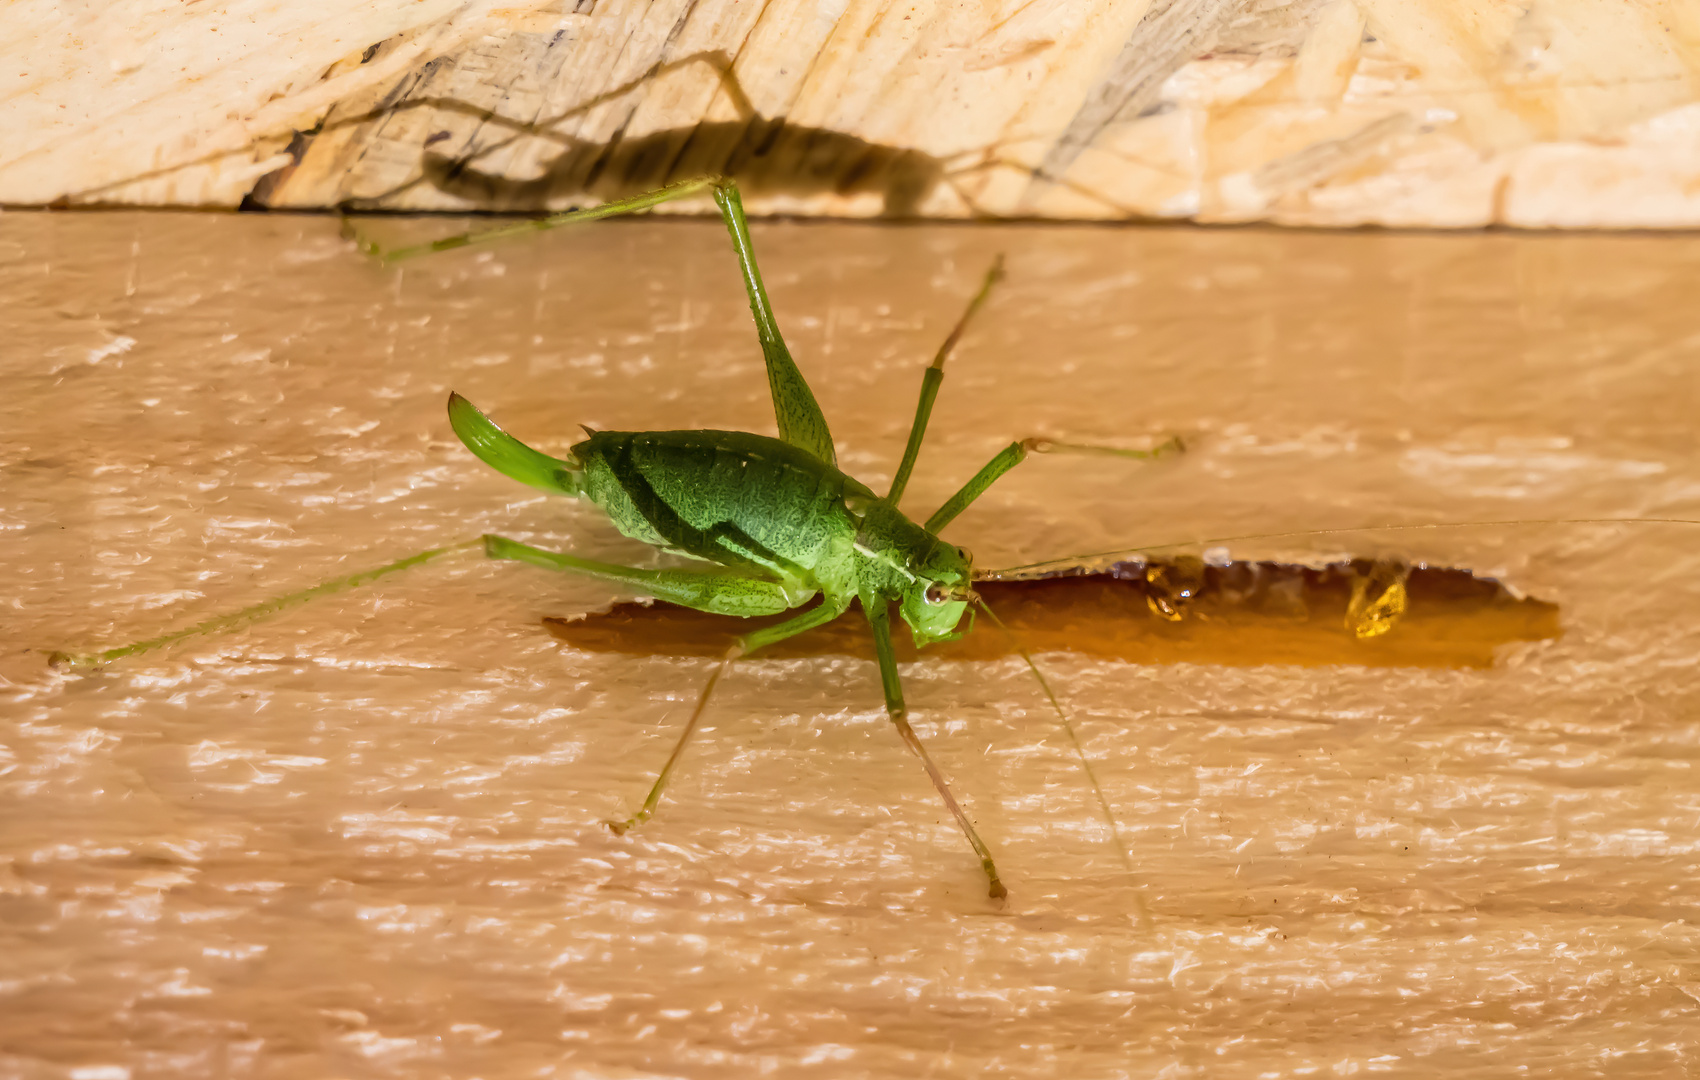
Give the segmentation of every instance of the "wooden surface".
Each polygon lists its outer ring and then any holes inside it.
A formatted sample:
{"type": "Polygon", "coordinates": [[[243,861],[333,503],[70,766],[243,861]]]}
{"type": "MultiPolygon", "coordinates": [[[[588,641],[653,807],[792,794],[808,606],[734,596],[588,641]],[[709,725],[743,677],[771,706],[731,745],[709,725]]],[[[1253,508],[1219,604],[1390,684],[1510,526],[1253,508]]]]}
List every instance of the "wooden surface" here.
{"type": "MultiPolygon", "coordinates": [[[[443,562],[88,673],[48,669],[42,651],[123,644],[431,546],[494,531],[612,563],[655,559],[583,504],[543,495],[483,466],[449,432],[443,400],[457,388],[526,440],[556,455],[592,428],[775,428],[762,361],[725,231],[716,221],[627,221],[378,268],[319,215],[8,214],[0,271],[0,831],[0,1076],[22,1080],[603,1078],[1045,1080],[1332,1078],[1687,1080],[1700,1049],[1700,526],[1539,525],[1550,517],[1700,516],[1698,247],[1681,238],[760,222],[752,230],[780,324],[830,423],[844,468],[882,491],[901,455],[923,369],[999,251],[1010,271],[953,357],[904,506],[924,516],[1013,437],[1142,445],[1176,431],[1189,451],[1158,466],[1035,454],[945,531],[987,568],[1192,538],[1285,533],[1221,546],[1243,558],[1376,557],[1471,568],[1555,607],[1560,632],[1503,635],[1489,662],[1439,668],[1304,654],[1305,626],[1270,627],[1287,655],[1221,658],[1173,633],[1117,656],[1099,606],[1045,606],[1075,627],[1035,642],[1109,808],[1019,657],[917,657],[901,666],[914,723],[997,856],[1011,896],[994,905],[972,854],[884,715],[875,665],[852,652],[747,657],[723,679],[654,821],[619,838],[601,826],[641,801],[716,660],[662,641],[559,639],[544,620],[599,610],[620,595],[605,585],[514,563],[443,562]],[[1291,534],[1308,528],[1512,520],[1529,526],[1291,534]]],[[[431,220],[376,222],[400,241],[462,226],[431,220]]]]}
{"type": "Polygon", "coordinates": [[[319,208],[343,205],[415,210],[533,210],[577,205],[712,170],[739,175],[755,213],[1120,219],[1152,217],[1322,225],[1690,227],[1700,223],[1700,8],[1690,0],[1154,0],[1003,0],[991,4],[706,0],[564,0],[463,5],[374,1],[331,19],[308,19],[283,6],[232,3],[216,9],[123,6],[95,21],[27,2],[10,8],[58,48],[57,68],[16,44],[0,77],[28,67],[27,90],[0,105],[14,136],[0,153],[0,200],[319,208]],[[247,27],[240,48],[229,48],[232,24],[247,27]]]}

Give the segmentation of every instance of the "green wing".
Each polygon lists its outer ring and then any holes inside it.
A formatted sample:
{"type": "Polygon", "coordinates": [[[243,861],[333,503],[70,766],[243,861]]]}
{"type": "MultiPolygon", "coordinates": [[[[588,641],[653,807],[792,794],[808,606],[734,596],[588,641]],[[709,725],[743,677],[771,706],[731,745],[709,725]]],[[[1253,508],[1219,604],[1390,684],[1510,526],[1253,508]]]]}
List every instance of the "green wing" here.
{"type": "Polygon", "coordinates": [[[546,491],[575,497],[581,494],[580,478],[583,467],[577,463],[561,460],[532,449],[505,432],[465,398],[452,392],[447,406],[451,425],[457,436],[478,458],[509,477],[546,491]]]}

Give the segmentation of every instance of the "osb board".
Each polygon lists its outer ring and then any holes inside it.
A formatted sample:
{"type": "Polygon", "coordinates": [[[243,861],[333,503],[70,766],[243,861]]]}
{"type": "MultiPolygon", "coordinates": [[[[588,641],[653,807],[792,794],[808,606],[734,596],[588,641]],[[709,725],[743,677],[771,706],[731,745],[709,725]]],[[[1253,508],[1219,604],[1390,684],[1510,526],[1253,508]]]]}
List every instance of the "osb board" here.
{"type": "MultiPolygon", "coordinates": [[[[902,668],[915,723],[996,853],[1012,895],[994,905],[971,854],[885,719],[872,664],[853,655],[751,657],[726,677],[657,817],[621,838],[601,826],[640,800],[714,662],[694,650],[558,641],[543,621],[605,607],[616,592],[524,565],[447,562],[91,674],[47,670],[41,650],[121,643],[444,541],[495,531],[614,562],[653,558],[582,506],[520,487],[477,462],[448,432],[443,398],[453,386],[546,450],[561,452],[578,428],[774,428],[761,361],[723,229],[715,221],[625,222],[380,269],[317,216],[13,213],[0,220],[0,598],[0,1073],[23,1080],[384,1077],[1072,1077],[1688,1077],[1700,1052],[1700,548],[1694,526],[1540,525],[1550,517],[1700,516],[1695,417],[1700,249],[1679,239],[1634,236],[1392,235],[1266,230],[757,223],[754,235],[783,329],[823,405],[845,467],[881,491],[900,455],[922,369],[997,251],[1011,273],[953,359],[905,506],[924,514],[1014,436],[1137,443],[1177,431],[1190,450],[1158,469],[1096,458],[1034,457],[946,530],[988,567],[1163,541],[1344,526],[1533,519],[1527,527],[1381,531],[1234,542],[1246,559],[1362,554],[1472,567],[1556,607],[1561,634],[1502,644],[1487,667],[1303,666],[1197,653],[1132,662],[1047,641],[1038,659],[1070,713],[1112,813],[1107,820],[1066,737],[1020,659],[919,656],[902,668]]],[[[462,222],[388,222],[415,235],[462,222]]]]}
{"type": "MultiPolygon", "coordinates": [[[[1700,6],[1689,0],[1006,0],[983,4],[871,0],[560,0],[532,11],[456,9],[454,34],[483,36],[424,63],[433,9],[409,10],[411,68],[360,72],[359,55],[393,12],[327,20],[316,34],[243,56],[244,90],[272,87],[269,106],[221,81],[173,88],[167,71],[144,106],[108,116],[156,62],[124,75],[74,68],[11,121],[34,131],[64,98],[89,111],[76,134],[0,166],[0,200],[217,205],[358,206],[406,210],[535,210],[581,204],[716,170],[739,176],[757,213],[1119,219],[1147,217],[1321,225],[1687,227],[1700,223],[1700,6]],[[353,49],[355,61],[335,90],[303,78],[353,49]],[[212,153],[236,165],[181,167],[212,153]]],[[[188,53],[208,49],[207,13],[150,14],[136,26],[170,27],[188,53]]]]}
{"type": "Polygon", "coordinates": [[[297,128],[312,127],[336,102],[372,83],[384,83],[533,7],[541,0],[371,0],[328,7],[267,0],[180,3],[175,0],[124,0],[104,4],[19,0],[5,5],[0,45],[0,203],[29,205],[53,202],[204,206],[234,206],[259,178],[289,162],[284,152],[297,128]]]}

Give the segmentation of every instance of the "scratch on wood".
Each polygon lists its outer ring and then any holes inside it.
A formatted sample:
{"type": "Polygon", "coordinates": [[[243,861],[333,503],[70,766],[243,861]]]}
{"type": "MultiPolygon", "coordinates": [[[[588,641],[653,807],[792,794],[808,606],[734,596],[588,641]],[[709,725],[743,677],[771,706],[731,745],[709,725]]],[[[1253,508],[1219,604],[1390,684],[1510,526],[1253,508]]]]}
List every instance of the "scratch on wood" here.
{"type": "Polygon", "coordinates": [[[1191,59],[1210,50],[1219,32],[1247,0],[1159,0],[1138,24],[1103,82],[1086,100],[1063,133],[1047,153],[1021,199],[1021,206],[1030,209],[1047,187],[1061,177],[1085,149],[1111,124],[1136,118],[1157,105],[1163,83],[1191,59]]]}

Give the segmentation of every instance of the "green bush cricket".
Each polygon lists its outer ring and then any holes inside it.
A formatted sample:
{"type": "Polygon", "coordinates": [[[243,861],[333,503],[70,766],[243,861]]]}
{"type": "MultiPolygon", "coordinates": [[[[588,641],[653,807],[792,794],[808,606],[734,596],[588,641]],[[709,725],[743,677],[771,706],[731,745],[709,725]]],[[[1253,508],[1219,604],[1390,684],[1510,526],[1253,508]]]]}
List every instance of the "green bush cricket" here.
{"type": "MultiPolygon", "coordinates": [[[[836,619],[858,600],[873,634],[887,713],[907,747],[916,755],[981,862],[993,898],[1006,896],[994,860],[911,726],[892,649],[890,607],[895,604],[919,646],[959,637],[974,602],[972,557],[937,534],[1031,450],[1076,449],[1038,440],[1011,443],[921,525],[897,509],[920,449],[947,357],[1003,272],[998,259],[926,373],[903,459],[884,498],[839,470],[827,422],[782,337],[764,289],[735,181],[707,177],[575,214],[427,245],[430,251],[532,228],[645,209],[664,200],[710,191],[730,232],[766,363],[779,438],[734,431],[594,432],[560,460],[533,450],[503,431],[463,397],[450,396],[451,426],[470,450],[504,474],[545,491],[591,500],[623,534],[675,554],[719,564],[716,569],[637,569],[548,552],[500,536],[485,537],[486,554],[607,580],[674,604],[721,615],[772,616],[819,601],[784,622],[740,636],[706,684],[684,731],[639,811],[611,828],[620,833],[650,818],[715,685],[736,658],[836,619]]],[[[1152,451],[1123,451],[1129,457],[1152,457],[1178,444],[1152,451]]],[[[392,261],[421,249],[388,253],[392,261]]]]}
{"type": "Polygon", "coordinates": [[[659,569],[618,566],[538,548],[500,536],[438,548],[135,644],[88,654],[54,654],[58,664],[94,665],[243,622],[479,544],[487,555],[610,581],[659,600],[710,613],[746,617],[798,614],[738,637],[701,691],[690,718],[640,810],[609,828],[621,833],[651,817],[717,683],[737,658],[834,620],[858,600],[872,632],[887,714],[907,747],[916,755],[981,862],[993,898],[1007,895],[991,855],[910,724],[892,646],[892,604],[920,646],[961,637],[972,624],[972,606],[997,619],[972,588],[975,572],[969,552],[937,534],[1030,452],[1075,451],[1147,460],[1181,449],[1175,438],[1152,450],[1121,450],[1030,439],[1007,445],[922,524],[897,508],[918,456],[948,356],[1004,271],[999,257],[926,371],[903,458],[884,497],[839,470],[827,421],[783,340],[764,288],[735,181],[707,176],[595,207],[389,251],[363,241],[360,249],[386,263],[508,236],[645,210],[669,200],[710,193],[728,228],[764,355],[779,438],[737,431],[592,432],[562,460],[532,449],[501,429],[463,397],[452,393],[447,409],[454,432],[473,453],[502,473],[546,492],[589,500],[625,535],[691,561],[687,566],[659,569]]]}
{"type": "MultiPolygon", "coordinates": [[[[839,470],[827,422],[782,339],[759,272],[736,184],[708,176],[609,204],[386,252],[367,242],[359,246],[384,262],[640,210],[684,196],[713,196],[730,234],[765,361],[779,439],[741,432],[594,432],[560,459],[521,444],[458,394],[449,397],[449,425],[472,452],[502,473],[548,493],[589,500],[625,535],[690,560],[687,565],[657,570],[611,565],[493,535],[432,550],[120,648],[55,657],[71,665],[94,665],[241,624],[266,614],[466,549],[611,582],[651,597],[722,616],[792,616],[739,637],[703,686],[689,719],[638,812],[608,825],[621,833],[653,815],[718,682],[739,658],[836,619],[859,601],[872,633],[887,713],[980,858],[993,897],[1006,895],[991,854],[911,726],[893,653],[892,604],[920,647],[962,636],[977,610],[997,621],[974,587],[976,580],[1023,577],[1032,567],[988,572],[972,565],[971,555],[937,535],[1031,451],[1106,452],[1131,459],[1157,458],[1181,448],[1175,438],[1147,452],[1032,440],[1007,445],[923,523],[907,518],[898,506],[917,460],[949,356],[1002,275],[996,261],[926,370],[903,456],[884,498],[839,470]]],[[[1364,578],[1357,635],[1382,632],[1402,610],[1401,578],[1378,583],[1364,578]]],[[[1088,776],[1114,834],[1116,824],[1088,766],[1088,776]]],[[[1184,581],[1169,590],[1183,603],[1188,596],[1184,581]]],[[[1474,522],[1478,527],[1533,522],[1474,522]]]]}
{"type": "Polygon", "coordinates": [[[997,621],[973,587],[975,580],[1012,573],[976,570],[968,553],[937,535],[1028,453],[1054,450],[1105,453],[1145,460],[1181,449],[1173,439],[1152,450],[1120,450],[1031,439],[1010,443],[921,524],[903,515],[898,505],[917,459],[948,357],[1003,272],[996,263],[926,371],[902,461],[884,497],[839,470],[826,420],[783,341],[763,287],[735,183],[706,177],[605,205],[386,252],[364,242],[361,249],[388,262],[512,235],[636,212],[685,196],[711,194],[729,230],[763,351],[780,438],[728,431],[594,432],[560,459],[533,450],[503,431],[463,397],[450,396],[449,419],[457,435],[478,457],[513,478],[548,492],[591,501],[623,534],[694,562],[675,569],[638,569],[549,552],[498,535],[431,550],[144,641],[91,654],[56,655],[62,664],[96,664],[218,630],[457,551],[480,546],[486,554],[609,581],[661,600],[711,613],[746,617],[797,614],[739,637],[704,685],[680,737],[638,812],[609,826],[620,833],[652,816],[718,681],[738,658],[840,617],[858,600],[872,632],[888,717],[924,768],[981,861],[993,898],[1006,895],[992,856],[909,723],[892,647],[890,607],[895,604],[919,646],[962,635],[977,609],[997,621]]]}

